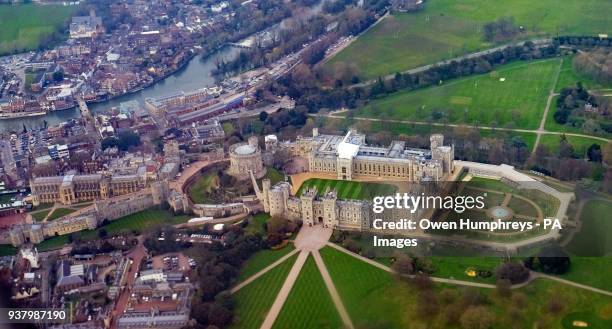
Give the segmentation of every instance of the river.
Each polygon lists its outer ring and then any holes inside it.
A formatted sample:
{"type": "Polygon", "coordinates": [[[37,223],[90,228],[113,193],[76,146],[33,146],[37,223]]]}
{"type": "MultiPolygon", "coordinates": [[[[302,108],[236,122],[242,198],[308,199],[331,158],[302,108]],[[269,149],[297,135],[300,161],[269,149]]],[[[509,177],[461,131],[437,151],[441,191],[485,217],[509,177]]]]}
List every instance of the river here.
{"type": "MultiPolygon", "coordinates": [[[[143,105],[145,99],[151,97],[158,97],[173,94],[177,92],[193,90],[215,84],[215,78],[212,74],[216,62],[221,59],[230,60],[235,58],[242,49],[226,46],[207,57],[195,56],[186,66],[162,80],[140,91],[115,98],[111,100],[88,105],[92,113],[100,113],[117,106],[122,102],[136,100],[143,105]]],[[[78,108],[52,112],[44,116],[27,118],[0,120],[0,132],[12,130],[21,130],[24,125],[29,128],[42,127],[46,120],[49,126],[80,116],[78,108]]],[[[312,7],[308,7],[299,15],[302,19],[321,12],[324,1],[320,1],[312,7]]],[[[291,16],[267,29],[268,32],[276,33],[281,29],[286,28],[291,16]]]]}
{"type": "MultiPolygon", "coordinates": [[[[158,97],[171,94],[182,91],[189,91],[215,84],[216,80],[212,73],[215,68],[215,64],[218,59],[222,59],[229,60],[234,58],[239,54],[240,49],[227,46],[204,58],[198,55],[191,59],[186,66],[162,80],[140,91],[115,98],[111,100],[89,105],[90,110],[95,113],[103,112],[108,110],[113,107],[117,106],[122,102],[135,100],[143,104],[145,99],[151,97],[158,97]]],[[[81,116],[77,107],[72,109],[51,112],[44,116],[29,118],[24,118],[4,120],[0,120],[0,131],[21,130],[24,124],[27,128],[38,127],[42,127],[45,119],[50,126],[76,117],[81,116]]]]}

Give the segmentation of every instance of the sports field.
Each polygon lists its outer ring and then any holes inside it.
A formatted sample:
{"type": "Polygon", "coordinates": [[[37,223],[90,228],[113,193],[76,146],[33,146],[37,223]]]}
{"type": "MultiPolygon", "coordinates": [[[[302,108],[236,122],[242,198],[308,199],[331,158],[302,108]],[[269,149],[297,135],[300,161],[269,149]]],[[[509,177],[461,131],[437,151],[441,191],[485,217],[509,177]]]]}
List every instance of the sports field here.
{"type": "Polygon", "coordinates": [[[329,293],[312,255],[309,255],[280,313],[273,326],[274,329],[305,329],[310,328],[331,329],[342,328],[342,322],[329,293]]]}
{"type": "Polygon", "coordinates": [[[335,63],[342,62],[353,64],[359,69],[362,78],[369,79],[402,71],[495,46],[483,40],[482,26],[503,17],[513,17],[517,26],[523,26],[526,32],[519,34],[518,39],[539,38],[558,35],[611,33],[612,17],[601,13],[612,13],[612,2],[605,0],[566,0],[561,4],[555,0],[532,1],[528,0],[500,0],[496,1],[476,0],[437,0],[425,2],[424,10],[414,13],[397,13],[384,19],[381,23],[371,29],[328,62],[327,67],[331,69],[335,63]]]}
{"type": "Polygon", "coordinates": [[[229,328],[242,329],[256,329],[261,326],[269,309],[272,305],[292,266],[297,256],[294,255],[290,258],[237,292],[232,298],[235,302],[234,317],[233,325],[229,328]]]}
{"type": "Polygon", "coordinates": [[[313,178],[305,181],[300,187],[297,193],[297,196],[301,196],[307,188],[317,188],[317,195],[322,195],[327,191],[336,190],[338,199],[366,200],[370,200],[376,196],[392,195],[397,191],[396,187],[388,184],[350,181],[335,180],[325,179],[313,178]]]}
{"type": "Polygon", "coordinates": [[[78,8],[77,6],[47,5],[24,4],[22,5],[6,5],[4,4],[0,6],[0,55],[16,51],[20,52],[37,48],[42,38],[51,34],[59,30],[60,28],[78,8]]]}
{"type": "Polygon", "coordinates": [[[554,73],[560,65],[560,59],[529,62],[518,62],[506,65],[491,73],[452,80],[442,85],[415,91],[401,91],[373,101],[357,111],[357,116],[404,120],[462,123],[504,127],[509,125],[515,128],[537,128],[546,106],[546,101],[554,79],[554,73]]]}

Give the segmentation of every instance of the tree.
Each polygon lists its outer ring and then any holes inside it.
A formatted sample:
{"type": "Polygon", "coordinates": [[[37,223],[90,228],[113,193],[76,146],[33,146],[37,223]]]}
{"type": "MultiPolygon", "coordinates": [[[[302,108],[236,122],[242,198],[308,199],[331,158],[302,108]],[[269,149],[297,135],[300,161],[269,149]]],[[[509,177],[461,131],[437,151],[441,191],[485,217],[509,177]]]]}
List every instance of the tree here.
{"type": "Polygon", "coordinates": [[[402,253],[397,255],[395,261],[392,266],[393,270],[400,275],[410,275],[414,273],[413,261],[412,258],[405,254],[402,253]]]}
{"type": "Polygon", "coordinates": [[[502,280],[507,279],[513,284],[521,283],[527,280],[529,276],[529,271],[522,263],[516,262],[506,262],[498,267],[497,272],[497,279],[502,280]]]}
{"type": "Polygon", "coordinates": [[[588,149],[587,152],[587,156],[589,160],[589,161],[596,162],[602,162],[603,157],[602,153],[601,146],[598,144],[593,143],[588,149]]]}
{"type": "Polygon", "coordinates": [[[461,317],[460,321],[462,329],[489,329],[493,325],[495,318],[494,314],[490,311],[484,306],[476,306],[474,307],[469,307],[461,317]]]}
{"type": "Polygon", "coordinates": [[[267,112],[263,111],[261,111],[259,115],[259,120],[263,122],[265,122],[267,120],[268,116],[269,116],[267,112]]]}
{"type": "Polygon", "coordinates": [[[511,296],[512,292],[511,291],[511,283],[509,280],[505,279],[501,279],[496,282],[496,290],[499,296],[506,298],[511,296]]]}
{"type": "Polygon", "coordinates": [[[544,249],[534,257],[529,257],[525,262],[525,266],[531,269],[541,271],[545,273],[558,275],[566,273],[569,269],[571,264],[569,256],[563,249],[557,246],[553,246],[544,249]]]}

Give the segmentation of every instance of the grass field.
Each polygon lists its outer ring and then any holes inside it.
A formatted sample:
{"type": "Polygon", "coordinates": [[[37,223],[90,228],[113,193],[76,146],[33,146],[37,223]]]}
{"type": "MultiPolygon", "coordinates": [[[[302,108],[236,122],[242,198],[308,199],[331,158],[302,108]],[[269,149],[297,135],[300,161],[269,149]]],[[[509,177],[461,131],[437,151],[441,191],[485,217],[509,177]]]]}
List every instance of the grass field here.
{"type": "Polygon", "coordinates": [[[576,72],[573,68],[572,63],[573,57],[567,56],[565,58],[564,56],[559,78],[556,85],[555,92],[560,92],[561,89],[569,87],[575,87],[578,82],[581,82],[584,87],[588,90],[596,90],[604,88],[609,88],[610,86],[602,85],[586,75],[576,72]]]}
{"type": "Polygon", "coordinates": [[[31,215],[35,221],[43,221],[47,215],[51,210],[52,209],[43,209],[43,210],[32,212],[31,215]]]}
{"type": "Polygon", "coordinates": [[[16,254],[18,249],[10,245],[1,244],[3,245],[0,245],[0,257],[3,256],[11,256],[16,254]]]}
{"type": "Polygon", "coordinates": [[[612,220],[610,220],[610,214],[612,211],[612,203],[601,200],[591,200],[586,203],[580,216],[580,221],[583,223],[580,232],[576,233],[567,248],[571,252],[577,255],[588,256],[612,256],[612,238],[609,233],[612,232],[612,220]]]}
{"type": "Polygon", "coordinates": [[[331,69],[338,62],[350,63],[360,70],[361,78],[368,79],[401,71],[495,46],[484,41],[481,33],[483,25],[502,17],[513,17],[516,24],[524,26],[526,33],[521,34],[519,38],[534,38],[554,35],[611,33],[612,20],[609,15],[601,15],[605,12],[612,12],[612,2],[605,0],[566,0],[561,6],[556,0],[543,0],[535,2],[528,0],[505,0],[495,1],[473,0],[458,1],[450,0],[436,0],[425,3],[424,9],[416,13],[395,14],[386,18],[379,24],[371,29],[334,57],[326,66],[331,69]]]}
{"type": "Polygon", "coordinates": [[[299,196],[308,188],[316,187],[318,195],[321,195],[328,190],[336,190],[338,199],[369,200],[376,196],[385,195],[390,195],[395,193],[397,189],[395,186],[387,184],[349,181],[333,180],[313,178],[305,181],[299,189],[296,196],[299,196]]]}
{"type": "Polygon", "coordinates": [[[286,246],[280,249],[275,250],[269,249],[262,250],[256,253],[247,260],[241,268],[240,273],[237,280],[239,282],[243,281],[266,267],[289,253],[295,249],[294,245],[291,243],[286,246]]]}
{"type": "Polygon", "coordinates": [[[518,62],[499,67],[496,75],[486,74],[457,79],[438,86],[415,91],[401,91],[373,101],[357,111],[356,116],[388,119],[441,122],[475,124],[503,127],[510,125],[515,128],[537,128],[545,108],[548,94],[553,84],[554,73],[560,64],[558,59],[529,62],[518,62]],[[506,78],[503,82],[499,78],[506,78]]]}
{"type": "Polygon", "coordinates": [[[51,214],[48,218],[48,221],[51,221],[62,217],[72,213],[76,211],[77,210],[66,208],[56,208],[51,214]]]}
{"type": "MultiPolygon", "coordinates": [[[[596,144],[600,145],[603,150],[606,143],[600,140],[586,137],[574,136],[566,136],[568,141],[572,145],[575,154],[579,157],[586,157],[586,153],[588,149],[592,144],[596,144]]],[[[554,153],[558,153],[561,139],[561,135],[543,135],[540,141],[541,145],[546,146],[548,150],[554,153]]]]}
{"type": "Polygon", "coordinates": [[[266,175],[262,178],[266,178],[271,180],[271,185],[275,185],[276,183],[284,181],[285,177],[283,173],[276,169],[272,167],[268,167],[266,173],[266,175]]]}
{"type": "Polygon", "coordinates": [[[274,329],[304,329],[308,328],[335,329],[342,327],[342,323],[319,271],[312,256],[309,256],[296,281],[280,313],[273,326],[274,329]]]}
{"type": "Polygon", "coordinates": [[[563,278],[572,281],[611,291],[612,291],[612,280],[610,280],[609,274],[612,267],[612,257],[571,257],[571,265],[569,271],[561,276],[563,278]]]}
{"type": "Polygon", "coordinates": [[[60,236],[56,236],[48,239],[36,245],[36,248],[40,251],[45,251],[62,248],[63,247],[68,244],[69,244],[69,235],[64,235],[60,236]]]}
{"type": "Polygon", "coordinates": [[[43,5],[25,4],[23,5],[0,5],[0,55],[17,51],[21,52],[25,50],[36,49],[39,45],[42,38],[58,31],[76,10],[78,6],[43,5]]]}
{"type": "Polygon", "coordinates": [[[198,180],[191,185],[188,192],[189,196],[194,203],[199,204],[207,203],[211,203],[212,201],[209,196],[213,192],[218,188],[219,184],[219,180],[218,176],[216,172],[212,172],[201,176],[198,180]]]}
{"type": "MultiPolygon", "coordinates": [[[[408,283],[396,280],[388,273],[333,249],[324,247],[321,253],[350,316],[356,327],[373,328],[449,328],[444,318],[446,306],[440,303],[440,312],[432,319],[424,319],[417,314],[417,307],[419,303],[416,289],[408,283]]],[[[547,323],[539,328],[562,328],[562,322],[577,312],[584,312],[592,324],[603,324],[604,326],[589,326],[593,328],[607,328],[612,321],[603,319],[602,315],[612,304],[612,298],[580,289],[546,280],[536,280],[527,286],[513,291],[513,294],[522,293],[525,298],[525,307],[514,312],[508,312],[515,307],[508,299],[499,297],[493,289],[479,289],[480,293],[487,299],[486,305],[497,317],[492,329],[517,328],[535,328],[535,322],[543,318],[547,323]],[[550,299],[560,299],[564,306],[560,314],[551,314],[547,310],[550,299]]],[[[455,296],[459,295],[462,288],[455,286],[436,284],[433,291],[439,292],[443,289],[455,296]]],[[[480,260],[476,259],[472,264],[482,264],[480,260]]]]}
{"type": "Polygon", "coordinates": [[[250,219],[249,218],[249,223],[245,230],[248,233],[255,234],[259,233],[263,235],[267,234],[266,233],[265,223],[270,217],[270,215],[262,212],[255,215],[250,219]]]}
{"type": "MultiPolygon", "coordinates": [[[[140,233],[152,230],[163,225],[174,225],[187,222],[189,218],[188,216],[173,216],[169,211],[150,209],[120,218],[94,230],[85,230],[74,234],[83,240],[98,238],[98,232],[103,229],[106,231],[109,236],[133,232],[140,233]]],[[[50,238],[37,245],[37,248],[41,251],[55,249],[59,248],[69,243],[68,235],[63,235],[50,238]]]]}
{"type": "Polygon", "coordinates": [[[235,302],[234,317],[234,324],[229,328],[242,329],[256,329],[260,327],[269,309],[272,305],[292,266],[298,256],[294,256],[290,258],[270,271],[237,292],[232,298],[235,302]]]}

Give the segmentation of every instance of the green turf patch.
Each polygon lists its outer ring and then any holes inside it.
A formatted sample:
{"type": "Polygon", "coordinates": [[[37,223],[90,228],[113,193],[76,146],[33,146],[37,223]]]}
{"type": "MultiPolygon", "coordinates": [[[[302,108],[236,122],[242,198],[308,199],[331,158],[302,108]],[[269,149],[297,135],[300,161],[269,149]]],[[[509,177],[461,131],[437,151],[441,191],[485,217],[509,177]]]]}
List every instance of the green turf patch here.
{"type": "Polygon", "coordinates": [[[338,199],[370,200],[376,196],[394,195],[398,189],[394,185],[379,183],[348,181],[313,178],[305,181],[300,187],[297,193],[297,196],[301,196],[308,188],[317,188],[317,195],[321,196],[327,191],[336,190],[338,199]]]}
{"type": "Polygon", "coordinates": [[[544,112],[548,95],[553,84],[554,74],[560,64],[559,58],[541,61],[525,62],[518,62],[502,66],[498,70],[499,78],[486,74],[456,79],[434,87],[413,91],[401,91],[375,100],[357,111],[356,116],[388,119],[441,122],[473,124],[502,127],[511,126],[515,128],[537,128],[544,112]],[[457,104],[456,98],[471,98],[470,105],[457,104]]]}
{"type": "Polygon", "coordinates": [[[423,10],[415,13],[396,13],[386,18],[379,24],[368,31],[339,53],[326,64],[326,68],[331,71],[336,63],[344,63],[356,67],[362,78],[369,79],[402,71],[480,50],[490,48],[495,45],[483,41],[483,25],[503,17],[513,17],[516,24],[524,27],[526,31],[517,38],[540,38],[546,36],[609,33],[611,24],[609,16],[600,13],[612,12],[612,3],[605,0],[567,0],[560,6],[556,0],[543,0],[535,2],[529,0],[499,1],[467,0],[463,1],[445,0],[425,2],[423,10]]]}
{"type": "MultiPolygon", "coordinates": [[[[418,297],[419,291],[408,283],[394,279],[391,274],[336,250],[328,247],[320,250],[335,285],[352,320],[356,327],[373,328],[454,328],[445,322],[446,306],[440,303],[440,312],[430,318],[423,318],[416,313],[420,302],[418,297]]],[[[523,294],[526,306],[518,310],[511,300],[499,296],[494,289],[477,289],[488,301],[484,304],[496,316],[492,328],[530,328],[546,314],[545,328],[562,328],[561,322],[569,314],[576,312],[592,312],[600,317],[604,310],[611,306],[612,298],[603,295],[544,279],[539,279],[520,289],[513,290],[512,294],[523,294]],[[547,310],[550,300],[561,300],[564,308],[557,314],[552,314],[547,310]]],[[[457,276],[464,266],[493,267],[500,261],[496,258],[447,258],[433,258],[432,261],[447,272],[437,273],[433,276],[457,276]]],[[[434,290],[437,295],[436,302],[441,303],[440,293],[443,289],[461,305],[460,296],[462,287],[452,285],[434,284],[434,290]]]]}
{"type": "Polygon", "coordinates": [[[567,249],[571,252],[577,255],[588,256],[612,256],[612,238],[609,233],[612,232],[612,220],[610,220],[610,214],[612,211],[612,203],[607,201],[599,200],[591,200],[586,203],[580,216],[580,220],[582,224],[581,230],[575,234],[567,249]]]}
{"type": "Polygon", "coordinates": [[[265,225],[266,221],[270,218],[270,215],[262,212],[255,215],[251,218],[250,217],[249,222],[245,230],[246,232],[252,234],[259,234],[257,233],[264,235],[266,234],[266,229],[265,225]]]}
{"type": "Polygon", "coordinates": [[[570,268],[568,272],[560,276],[561,278],[587,285],[606,290],[612,291],[612,281],[609,277],[610,270],[612,269],[612,257],[580,257],[572,256],[570,268]]]}
{"type": "Polygon", "coordinates": [[[294,329],[321,328],[336,329],[342,327],[342,322],[333,303],[326,286],[312,256],[309,255],[280,313],[273,326],[274,329],[289,328],[294,329]]]}
{"type": "Polygon", "coordinates": [[[188,221],[190,217],[182,215],[180,216],[175,216],[168,211],[164,210],[149,209],[117,219],[95,230],[87,231],[82,231],[77,234],[83,239],[89,239],[97,237],[100,230],[104,229],[109,236],[134,232],[139,234],[153,230],[158,227],[165,225],[174,225],[184,223],[188,221]]]}
{"type": "Polygon", "coordinates": [[[70,235],[60,235],[62,236],[57,236],[49,238],[42,242],[36,245],[37,250],[40,251],[46,251],[50,250],[59,249],[65,246],[70,243],[69,236],[70,235]]]}
{"type": "Polygon", "coordinates": [[[247,260],[241,268],[240,273],[238,277],[238,282],[241,282],[255,274],[276,261],[289,253],[295,249],[294,245],[291,243],[286,246],[280,249],[275,250],[269,249],[262,250],[256,253],[247,260]]]}
{"type": "Polygon", "coordinates": [[[261,326],[269,309],[272,305],[286,278],[297,257],[295,254],[290,258],[259,278],[243,288],[232,297],[235,302],[234,317],[234,322],[231,328],[239,329],[256,329],[261,326]]]}
{"type": "Polygon", "coordinates": [[[78,6],[46,5],[24,4],[22,5],[0,5],[0,54],[10,53],[16,51],[22,51],[35,49],[39,46],[42,39],[51,34],[59,31],[62,26],[78,8],[78,6]]]}
{"type": "Polygon", "coordinates": [[[188,194],[192,201],[197,204],[211,203],[215,200],[211,199],[211,195],[219,186],[219,180],[218,176],[216,172],[212,172],[201,176],[189,188],[188,194]]]}
{"type": "Polygon", "coordinates": [[[43,210],[32,212],[31,215],[35,221],[43,221],[47,215],[51,210],[52,209],[43,209],[43,210]]]}
{"type": "Polygon", "coordinates": [[[16,254],[17,252],[17,248],[16,248],[11,245],[2,244],[1,246],[0,244],[0,256],[11,256],[16,254]]]}
{"type": "Polygon", "coordinates": [[[62,217],[70,214],[76,211],[75,209],[63,208],[56,208],[50,216],[48,217],[48,221],[50,221],[58,219],[62,217]]]}
{"type": "MultiPolygon", "coordinates": [[[[580,157],[586,158],[587,150],[592,144],[596,144],[600,145],[602,149],[604,149],[606,142],[601,140],[587,137],[575,136],[569,136],[565,135],[568,141],[572,146],[575,154],[580,157]]],[[[561,135],[554,135],[550,134],[548,135],[543,135],[540,140],[541,145],[545,146],[548,150],[556,154],[559,152],[561,139],[561,135]]]]}
{"type": "Polygon", "coordinates": [[[564,88],[571,88],[575,87],[578,82],[582,83],[585,89],[590,90],[597,90],[612,87],[598,83],[588,76],[580,73],[573,69],[572,62],[574,56],[567,56],[563,58],[563,62],[560,73],[559,78],[556,85],[555,91],[560,92],[564,88]]]}

